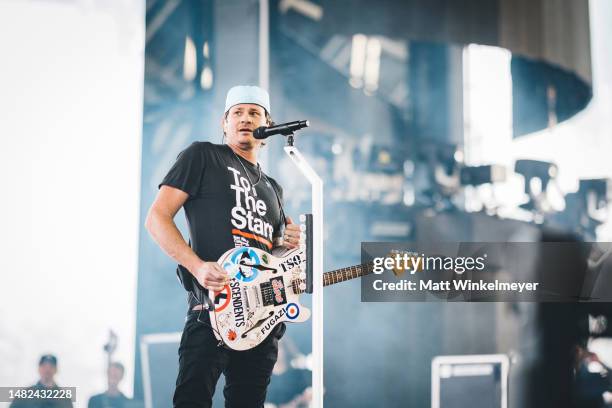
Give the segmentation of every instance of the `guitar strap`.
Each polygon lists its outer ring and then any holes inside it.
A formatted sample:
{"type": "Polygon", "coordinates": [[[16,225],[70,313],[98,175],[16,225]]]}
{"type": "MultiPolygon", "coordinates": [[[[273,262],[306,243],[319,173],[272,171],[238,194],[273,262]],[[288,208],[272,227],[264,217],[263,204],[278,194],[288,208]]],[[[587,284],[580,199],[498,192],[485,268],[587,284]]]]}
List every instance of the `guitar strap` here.
{"type": "Polygon", "coordinates": [[[264,174],[269,184],[271,185],[277,199],[277,200],[279,207],[281,220],[280,231],[280,236],[284,235],[283,234],[286,223],[286,217],[283,204],[280,195],[275,186],[274,183],[269,180],[268,176],[264,174]]]}
{"type": "MultiPolygon", "coordinates": [[[[190,293],[190,295],[194,297],[198,304],[201,304],[206,310],[211,311],[215,310],[214,300],[213,302],[208,295],[208,290],[202,288],[195,280],[192,274],[183,266],[179,264],[176,270],[177,277],[179,281],[185,290],[190,293]]],[[[191,248],[191,242],[189,239],[189,245],[191,248]]]]}

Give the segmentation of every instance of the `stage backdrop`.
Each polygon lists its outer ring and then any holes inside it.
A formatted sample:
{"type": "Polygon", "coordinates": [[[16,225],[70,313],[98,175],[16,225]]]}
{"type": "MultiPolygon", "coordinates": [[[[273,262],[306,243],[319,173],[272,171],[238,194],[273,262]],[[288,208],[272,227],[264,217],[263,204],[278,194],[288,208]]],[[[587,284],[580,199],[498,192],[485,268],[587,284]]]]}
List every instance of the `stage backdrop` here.
{"type": "Polygon", "coordinates": [[[0,213],[0,386],[28,386],[36,382],[38,360],[43,353],[55,353],[59,360],[58,384],[77,387],[77,407],[86,407],[89,396],[106,388],[104,345],[110,328],[118,334],[119,342],[115,358],[126,365],[126,377],[121,387],[128,395],[132,395],[134,313],[137,255],[144,32],[144,0],[68,1],[0,0],[0,48],[2,52],[0,73],[0,177],[2,188],[0,213]]]}

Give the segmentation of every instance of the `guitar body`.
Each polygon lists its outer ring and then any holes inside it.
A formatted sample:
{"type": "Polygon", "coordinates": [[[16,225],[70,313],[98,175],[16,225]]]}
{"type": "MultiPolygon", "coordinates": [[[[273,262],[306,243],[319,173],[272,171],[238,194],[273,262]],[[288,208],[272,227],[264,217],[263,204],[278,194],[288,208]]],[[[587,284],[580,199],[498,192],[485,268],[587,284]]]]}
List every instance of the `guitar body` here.
{"type": "Polygon", "coordinates": [[[299,294],[303,292],[305,276],[304,272],[306,259],[305,250],[298,248],[290,251],[281,257],[276,257],[260,249],[248,247],[239,247],[229,250],[217,261],[230,275],[230,282],[221,292],[215,292],[211,299],[215,306],[215,310],[209,312],[211,323],[215,330],[215,336],[228,347],[235,350],[248,350],[260,344],[280,322],[304,322],[311,316],[311,311],[299,303],[299,294]]]}

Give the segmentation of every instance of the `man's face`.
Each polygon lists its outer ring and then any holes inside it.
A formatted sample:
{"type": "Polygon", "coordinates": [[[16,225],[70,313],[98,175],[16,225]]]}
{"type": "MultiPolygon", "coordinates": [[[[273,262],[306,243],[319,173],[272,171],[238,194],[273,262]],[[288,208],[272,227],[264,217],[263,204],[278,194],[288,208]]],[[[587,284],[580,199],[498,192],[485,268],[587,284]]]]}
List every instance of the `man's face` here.
{"type": "Polygon", "coordinates": [[[41,364],[38,369],[41,382],[48,383],[48,382],[52,382],[55,375],[57,371],[57,367],[49,362],[44,362],[46,363],[41,364]]]}
{"type": "Polygon", "coordinates": [[[122,379],[124,374],[122,369],[116,366],[110,366],[108,370],[108,379],[109,387],[112,386],[117,386],[122,379]]]}
{"type": "Polygon", "coordinates": [[[238,147],[243,150],[251,150],[259,145],[263,142],[253,137],[253,132],[256,128],[267,125],[265,109],[257,104],[239,104],[230,108],[226,117],[223,121],[223,129],[226,135],[227,144],[238,147]]]}

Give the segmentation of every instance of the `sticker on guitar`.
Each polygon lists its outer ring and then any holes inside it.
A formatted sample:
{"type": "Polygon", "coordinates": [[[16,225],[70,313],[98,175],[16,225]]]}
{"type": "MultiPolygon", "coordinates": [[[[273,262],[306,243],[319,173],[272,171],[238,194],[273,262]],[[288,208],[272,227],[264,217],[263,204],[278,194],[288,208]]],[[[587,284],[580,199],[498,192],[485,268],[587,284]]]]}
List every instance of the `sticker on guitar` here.
{"type": "Polygon", "coordinates": [[[236,250],[227,261],[222,264],[223,268],[233,277],[243,282],[250,282],[257,278],[259,271],[256,267],[261,265],[261,260],[254,248],[246,247],[241,247],[236,250]]]}
{"type": "Polygon", "coordinates": [[[299,316],[300,310],[298,305],[294,303],[289,303],[291,304],[288,304],[285,310],[286,310],[286,315],[290,320],[294,320],[295,319],[299,316]]]}
{"type": "Polygon", "coordinates": [[[214,303],[216,311],[219,312],[223,311],[231,302],[231,291],[229,285],[225,285],[222,290],[214,293],[214,303]]]}

